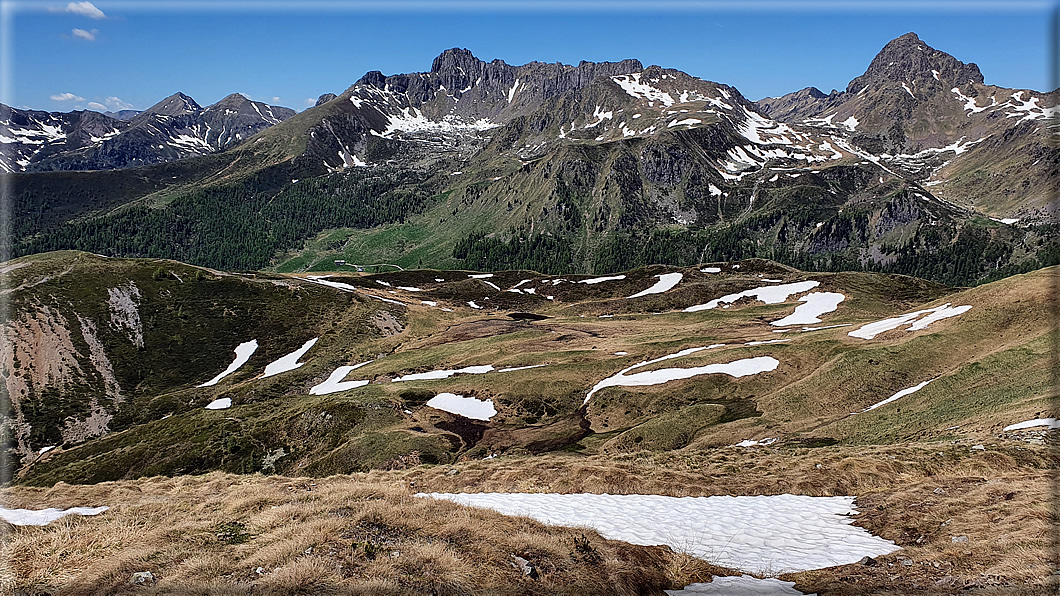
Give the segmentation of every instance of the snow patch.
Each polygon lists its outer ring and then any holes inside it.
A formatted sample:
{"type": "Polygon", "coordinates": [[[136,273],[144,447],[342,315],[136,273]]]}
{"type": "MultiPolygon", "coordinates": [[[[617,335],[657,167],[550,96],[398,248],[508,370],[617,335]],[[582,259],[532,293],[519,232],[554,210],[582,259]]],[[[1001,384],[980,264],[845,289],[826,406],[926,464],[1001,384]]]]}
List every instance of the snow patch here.
{"type": "Polygon", "coordinates": [[[683,277],[683,273],[666,273],[654,276],[660,280],[652,286],[627,298],[635,298],[651,294],[663,293],[673,288],[680,282],[683,277]]]}
{"type": "Polygon", "coordinates": [[[710,583],[697,583],[691,584],[679,590],[663,590],[669,596],[816,596],[816,594],[807,595],[794,588],[796,582],[788,582],[773,578],[760,579],[749,575],[740,576],[715,576],[710,583]]]}
{"type": "Polygon", "coordinates": [[[297,369],[305,363],[296,362],[320,339],[319,338],[313,338],[307,341],[298,349],[293,352],[282,357],[266,366],[264,373],[261,378],[265,378],[291,370],[297,369]]]}
{"type": "Polygon", "coordinates": [[[673,497],[657,495],[635,495],[520,493],[488,493],[468,494],[420,493],[415,496],[446,500],[464,505],[490,509],[506,515],[527,516],[546,524],[578,527],[589,526],[606,538],[642,545],[666,545],[717,565],[762,575],[777,575],[853,563],[865,556],[879,556],[899,549],[896,545],[852,524],[856,510],[853,496],[817,497],[785,494],[770,496],[673,497]]]}
{"type": "Polygon", "coordinates": [[[749,297],[770,304],[778,304],[787,300],[790,295],[810,290],[819,285],[819,281],[805,281],[771,286],[765,286],[727,295],[704,304],[688,307],[682,312],[695,312],[717,308],[719,305],[727,303],[731,304],[743,298],[749,297]]]}
{"type": "Polygon", "coordinates": [[[645,386],[663,384],[673,380],[680,380],[707,374],[727,374],[734,377],[741,377],[775,370],[780,363],[772,357],[759,357],[742,359],[727,363],[721,363],[689,368],[671,368],[647,371],[627,375],[631,370],[667,360],[686,356],[700,351],[722,346],[725,344],[715,344],[710,346],[687,349],[656,359],[635,364],[620,371],[614,375],[599,382],[591,389],[584,399],[583,404],[588,402],[595,393],[607,387],[618,386],[645,386]]]}
{"type": "Polygon", "coordinates": [[[370,361],[353,365],[347,365],[338,367],[325,381],[311,388],[309,392],[312,395],[323,395],[360,387],[368,384],[369,380],[342,381],[353,370],[357,369],[370,363],[370,361]]]}
{"type": "Polygon", "coordinates": [[[216,385],[221,379],[236,371],[239,367],[246,363],[258,347],[257,339],[242,343],[235,348],[236,359],[226,369],[211,380],[197,386],[198,388],[216,385]]]}
{"type": "Polygon", "coordinates": [[[960,315],[970,310],[971,305],[964,305],[952,308],[949,302],[941,306],[929,309],[925,309],[867,324],[847,334],[850,336],[865,339],[872,339],[878,334],[895,329],[903,325],[910,324],[908,331],[914,331],[924,329],[936,321],[960,315]],[[926,314],[929,315],[919,320],[916,318],[926,314]]]}
{"type": "Polygon", "coordinates": [[[227,409],[231,407],[231,398],[220,398],[212,401],[204,407],[205,409],[212,410],[227,409]]]}
{"type": "Polygon", "coordinates": [[[1003,430],[1003,432],[1033,428],[1044,426],[1050,429],[1055,429],[1060,428],[1060,421],[1055,418],[1046,418],[1042,419],[1034,419],[1006,426],[1003,430]]]}
{"type": "Polygon", "coordinates": [[[433,371],[422,373],[416,373],[398,377],[393,379],[393,382],[400,382],[418,380],[434,380],[447,378],[459,374],[484,374],[494,370],[493,365],[483,365],[479,366],[472,366],[459,369],[450,369],[433,371]]]}
{"type": "Polygon", "coordinates": [[[935,379],[930,379],[912,387],[901,390],[890,397],[874,404],[864,409],[862,412],[866,412],[877,408],[892,402],[900,398],[918,391],[935,379]]]}
{"type": "Polygon", "coordinates": [[[471,397],[467,397],[451,393],[441,393],[426,402],[427,406],[471,419],[487,421],[497,414],[493,401],[489,399],[481,400],[471,397]]]}
{"type": "Polygon", "coordinates": [[[106,505],[98,507],[75,507],[63,510],[50,508],[40,510],[22,509],[11,509],[4,507],[0,507],[0,518],[13,525],[22,526],[43,526],[62,517],[69,515],[95,516],[109,509],[106,505]]]}
{"type": "Polygon", "coordinates": [[[846,298],[843,294],[831,292],[814,292],[804,296],[799,300],[805,303],[798,306],[792,314],[779,320],[771,322],[772,326],[803,325],[821,322],[820,315],[826,313],[835,311],[840,303],[846,298]]]}
{"type": "Polygon", "coordinates": [[[623,280],[627,277],[624,275],[619,275],[617,276],[612,276],[600,277],[583,280],[579,280],[577,283],[592,285],[608,281],[623,280]]]}

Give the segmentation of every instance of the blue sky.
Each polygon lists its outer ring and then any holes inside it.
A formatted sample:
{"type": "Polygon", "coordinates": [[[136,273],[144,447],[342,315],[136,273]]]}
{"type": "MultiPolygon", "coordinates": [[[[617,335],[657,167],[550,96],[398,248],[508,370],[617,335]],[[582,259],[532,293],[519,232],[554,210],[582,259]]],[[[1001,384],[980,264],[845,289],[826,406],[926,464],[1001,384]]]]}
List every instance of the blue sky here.
{"type": "Polygon", "coordinates": [[[841,1],[662,2],[515,2],[467,0],[462,2],[394,2],[189,0],[61,2],[3,0],[5,77],[0,102],[43,110],[145,108],[179,90],[206,106],[233,92],[300,111],[324,92],[340,93],[370,69],[389,74],[429,70],[433,57],[448,47],[466,47],[482,60],[501,59],[516,66],[533,60],[570,63],[635,58],[734,86],[751,99],[779,95],[811,85],[828,92],[862,73],[885,42],[912,30],[930,45],[981,67],[988,85],[1045,90],[1049,85],[1049,28],[1056,3],[1028,1],[845,2],[841,1]]]}

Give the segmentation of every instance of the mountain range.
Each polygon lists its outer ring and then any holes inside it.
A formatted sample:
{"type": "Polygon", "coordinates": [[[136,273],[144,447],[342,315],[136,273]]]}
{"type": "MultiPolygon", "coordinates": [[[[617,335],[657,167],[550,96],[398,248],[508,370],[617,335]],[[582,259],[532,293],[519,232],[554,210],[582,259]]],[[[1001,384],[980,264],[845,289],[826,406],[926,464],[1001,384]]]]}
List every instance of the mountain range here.
{"type": "Polygon", "coordinates": [[[3,189],[15,212],[0,240],[0,299],[6,308],[0,347],[0,476],[7,561],[0,585],[19,594],[177,593],[550,594],[926,594],[1051,592],[1051,443],[1057,429],[1055,312],[1060,265],[1056,210],[1055,94],[988,86],[978,70],[908,34],[892,41],[844,91],[803,90],[754,103],[733,87],[638,61],[513,66],[453,48],[436,57],[429,71],[389,76],[373,71],[298,114],[233,95],[205,109],[181,93],[134,114],[5,112],[3,189]],[[507,516],[443,501],[459,493],[558,510],[577,500],[573,516],[507,516]],[[37,529],[10,526],[66,513],[72,516],[37,529]]]}
{"type": "Polygon", "coordinates": [[[487,269],[527,268],[550,272],[611,272],[653,263],[685,264],[762,256],[806,269],[865,269],[914,274],[947,283],[974,283],[1058,262],[1052,196],[1060,170],[1049,121],[1057,112],[1056,95],[986,86],[978,68],[932,48],[911,33],[891,41],[845,91],[825,94],[813,88],[752,103],[730,86],[632,60],[602,63],[509,65],[499,60],[484,62],[462,48],[444,51],[426,72],[388,76],[370,71],[339,95],[324,94],[314,107],[296,115],[233,96],[202,111],[179,94],[111,129],[112,139],[31,161],[32,168],[69,171],[12,173],[17,219],[9,247],[15,255],[70,248],[117,256],[166,257],[218,268],[329,269],[335,261],[487,269]],[[106,173],[68,170],[135,164],[137,159],[167,162],[106,173]],[[152,156],[133,157],[146,144],[152,156]],[[167,141],[152,145],[162,130],[167,141]]]}
{"type": "Polygon", "coordinates": [[[63,170],[101,170],[141,166],[172,161],[219,151],[239,143],[265,128],[281,122],[296,113],[292,109],[252,101],[240,94],[232,94],[205,109],[184,93],[176,93],[145,110],[102,114],[88,110],[65,113],[21,110],[0,104],[0,170],[8,172],[63,170]]]}

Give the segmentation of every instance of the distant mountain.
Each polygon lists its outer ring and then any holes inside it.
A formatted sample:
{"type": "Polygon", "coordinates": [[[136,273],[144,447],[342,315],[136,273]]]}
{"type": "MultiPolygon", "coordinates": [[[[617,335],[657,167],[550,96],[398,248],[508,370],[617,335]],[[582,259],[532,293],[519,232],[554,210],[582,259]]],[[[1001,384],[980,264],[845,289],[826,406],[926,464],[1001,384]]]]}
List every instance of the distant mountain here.
{"type": "Polygon", "coordinates": [[[58,113],[19,110],[5,106],[0,107],[0,169],[7,172],[61,170],[102,170],[161,163],[214,152],[236,145],[264,128],[281,122],[295,114],[293,110],[252,101],[239,94],[233,94],[204,109],[186,94],[176,93],[144,111],[123,111],[111,116],[89,111],[58,113]]]}
{"type": "Polygon", "coordinates": [[[141,112],[141,110],[121,110],[113,112],[108,111],[102,113],[109,117],[121,120],[128,120],[132,118],[141,112]]]}
{"type": "MultiPolygon", "coordinates": [[[[482,61],[463,48],[443,51],[427,72],[391,75],[371,70],[338,96],[322,95],[316,106],[259,131],[251,141],[222,152],[137,171],[137,180],[112,180],[93,172],[60,183],[26,174],[16,179],[15,208],[35,215],[18,221],[12,248],[17,255],[71,247],[118,256],[166,257],[218,268],[331,269],[335,260],[443,268],[530,269],[551,273],[620,271],[651,263],[684,264],[761,256],[807,270],[865,269],[911,274],[951,284],[973,284],[1060,261],[1044,199],[1057,181],[1057,152],[1044,144],[1043,119],[1056,112],[1054,95],[984,87],[978,70],[907,35],[890,42],[847,90],[826,95],[812,87],[782,98],[752,102],[731,86],[633,60],[573,65],[482,61]],[[114,211],[113,206],[143,199],[133,208],[114,211]]],[[[129,121],[130,131],[168,131],[167,160],[226,145],[235,124],[206,122],[208,113],[268,117],[239,97],[203,110],[176,96],[129,121]]]]}
{"type": "Polygon", "coordinates": [[[966,64],[924,43],[915,33],[909,33],[889,42],[871,63],[864,74],[852,80],[845,90],[826,95],[812,87],[777,98],[766,98],[756,103],[763,114],[789,124],[800,123],[844,131],[857,149],[880,160],[880,165],[931,188],[932,193],[960,204],[1017,217],[1029,217],[1048,209],[1060,180],[1060,156],[1050,138],[1049,120],[1060,114],[1057,94],[988,86],[975,63],[966,64]]]}

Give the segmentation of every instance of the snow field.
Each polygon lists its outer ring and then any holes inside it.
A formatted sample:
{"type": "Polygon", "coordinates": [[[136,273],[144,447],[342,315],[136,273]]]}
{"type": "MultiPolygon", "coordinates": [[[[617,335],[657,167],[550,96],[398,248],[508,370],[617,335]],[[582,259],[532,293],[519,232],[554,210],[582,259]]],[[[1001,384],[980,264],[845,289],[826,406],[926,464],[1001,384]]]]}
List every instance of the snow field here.
{"type": "Polygon", "coordinates": [[[641,545],[664,545],[718,565],[760,575],[772,575],[816,569],[855,562],[866,556],[878,556],[898,549],[893,542],[874,536],[865,530],[851,525],[855,513],[854,496],[814,497],[793,495],[757,496],[674,497],[651,495],[489,493],[471,494],[421,493],[415,496],[447,500],[464,505],[490,509],[506,515],[527,516],[548,525],[589,526],[605,537],[641,545]]]}

